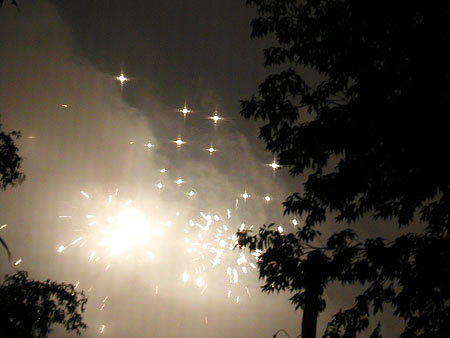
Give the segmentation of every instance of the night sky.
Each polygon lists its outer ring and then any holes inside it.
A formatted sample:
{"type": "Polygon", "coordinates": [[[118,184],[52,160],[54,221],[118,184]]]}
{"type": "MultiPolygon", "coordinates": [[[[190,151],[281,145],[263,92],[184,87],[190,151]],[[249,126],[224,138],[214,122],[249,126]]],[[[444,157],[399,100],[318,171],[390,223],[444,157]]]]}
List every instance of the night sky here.
{"type": "MultiPolygon", "coordinates": [[[[239,251],[228,249],[233,243],[232,234],[244,224],[246,229],[275,221],[285,232],[294,229],[293,216],[283,216],[281,202],[295,189],[301,192],[301,178],[291,179],[283,168],[274,170],[269,165],[274,159],[259,139],[257,122],[243,120],[239,114],[239,101],[250,98],[270,70],[264,68],[262,49],[271,41],[250,39],[250,21],[257,13],[239,0],[103,1],[19,1],[20,12],[7,1],[0,10],[0,111],[3,131],[20,130],[23,136],[18,143],[27,179],[21,186],[0,192],[0,225],[7,224],[0,232],[13,254],[13,264],[8,264],[5,253],[0,261],[2,275],[21,269],[29,271],[32,278],[54,280],[76,284],[89,298],[85,319],[88,325],[85,337],[270,337],[282,327],[295,337],[300,331],[301,311],[296,312],[289,302],[289,294],[269,295],[260,292],[255,258],[244,250],[246,263],[239,251]],[[115,78],[122,72],[129,80],[122,84],[115,78]],[[185,105],[191,112],[184,117],[180,111],[185,105]],[[215,123],[211,118],[215,111],[221,119],[215,123]],[[174,143],[178,138],[186,143],[178,146],[174,143]],[[206,149],[211,147],[218,150],[210,154],[206,149]]],[[[331,287],[327,292],[328,308],[319,318],[319,332],[323,331],[330,314],[351,303],[349,290],[331,287]]],[[[69,336],[61,328],[55,327],[54,337],[69,336]]]]}

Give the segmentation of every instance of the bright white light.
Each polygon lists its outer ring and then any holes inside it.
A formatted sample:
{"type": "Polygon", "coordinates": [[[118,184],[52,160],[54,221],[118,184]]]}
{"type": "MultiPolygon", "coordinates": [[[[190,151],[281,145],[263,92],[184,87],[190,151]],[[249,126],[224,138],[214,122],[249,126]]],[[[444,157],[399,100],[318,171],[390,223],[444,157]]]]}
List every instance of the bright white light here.
{"type": "Polygon", "coordinates": [[[195,195],[195,192],[194,191],[190,191],[188,194],[190,198],[191,197],[195,195]]]}
{"type": "Polygon", "coordinates": [[[182,141],[179,137],[176,141],[173,142],[179,147],[185,143],[186,142],[182,141]]]}
{"type": "Polygon", "coordinates": [[[293,219],[292,222],[294,226],[297,226],[298,225],[298,221],[295,219],[293,219]]]}
{"type": "Polygon", "coordinates": [[[176,181],[174,182],[178,185],[179,185],[185,182],[180,178],[176,181]]]}
{"type": "Polygon", "coordinates": [[[183,113],[184,117],[185,116],[192,111],[188,110],[186,104],[185,104],[183,108],[184,109],[179,109],[179,112],[183,113]]]}
{"type": "Polygon", "coordinates": [[[100,330],[100,334],[103,334],[105,328],[105,324],[104,326],[103,324],[100,330]]]}
{"type": "Polygon", "coordinates": [[[207,149],[206,150],[211,153],[215,152],[217,150],[215,149],[211,146],[212,147],[210,147],[207,149]]]}
{"type": "Polygon", "coordinates": [[[242,196],[245,200],[251,196],[246,193],[248,192],[244,192],[244,194],[242,194],[242,196]]]}
{"type": "Polygon", "coordinates": [[[213,120],[215,124],[220,120],[221,120],[221,117],[219,117],[217,111],[216,111],[213,116],[212,116],[209,118],[213,120]]]}
{"type": "Polygon", "coordinates": [[[183,272],[181,277],[182,277],[183,282],[186,283],[188,281],[189,277],[187,273],[185,272],[183,272]]]}
{"type": "Polygon", "coordinates": [[[157,189],[162,189],[163,186],[161,182],[159,182],[156,186],[159,188],[157,189]]]}
{"type": "Polygon", "coordinates": [[[150,142],[144,145],[149,149],[151,149],[153,146],[150,142]]]}
{"type": "Polygon", "coordinates": [[[22,259],[20,259],[16,261],[14,265],[16,266],[19,265],[22,261],[22,259]]]}
{"type": "Polygon", "coordinates": [[[199,288],[203,286],[204,284],[204,282],[202,278],[200,277],[198,277],[196,281],[196,283],[199,288]]]}
{"type": "Polygon", "coordinates": [[[281,235],[284,231],[283,227],[282,226],[278,226],[278,230],[281,235]]]}
{"type": "Polygon", "coordinates": [[[143,216],[137,212],[135,208],[130,208],[118,213],[116,227],[110,234],[109,238],[107,238],[107,246],[111,255],[116,255],[121,254],[126,251],[139,244],[144,243],[148,240],[150,228],[143,216]]]}
{"type": "Polygon", "coordinates": [[[119,74],[121,75],[115,78],[120,81],[120,82],[122,86],[124,82],[129,80],[124,76],[123,72],[122,74],[119,74]]]}
{"type": "Polygon", "coordinates": [[[57,249],[58,253],[59,253],[63,252],[65,248],[64,245],[62,245],[57,249]]]}
{"type": "Polygon", "coordinates": [[[272,167],[273,170],[275,170],[281,167],[280,166],[280,165],[276,163],[275,159],[271,164],[268,164],[268,166],[272,167]]]}
{"type": "Polygon", "coordinates": [[[86,198],[89,199],[90,197],[86,192],[82,191],[81,190],[81,194],[86,198]]]}
{"type": "Polygon", "coordinates": [[[267,201],[268,203],[271,199],[270,196],[266,195],[268,196],[265,196],[266,203],[267,201]]]}
{"type": "Polygon", "coordinates": [[[247,261],[247,260],[244,254],[244,252],[243,254],[241,251],[240,256],[237,260],[238,261],[236,261],[238,265],[240,265],[248,262],[247,261]]]}
{"type": "Polygon", "coordinates": [[[160,173],[165,173],[167,170],[164,168],[160,170],[160,173]]]}
{"type": "MultiPolygon", "coordinates": [[[[6,227],[8,225],[6,224],[2,224],[4,225],[0,226],[0,230],[6,227]]],[[[61,215],[60,218],[62,218],[61,215]]]]}

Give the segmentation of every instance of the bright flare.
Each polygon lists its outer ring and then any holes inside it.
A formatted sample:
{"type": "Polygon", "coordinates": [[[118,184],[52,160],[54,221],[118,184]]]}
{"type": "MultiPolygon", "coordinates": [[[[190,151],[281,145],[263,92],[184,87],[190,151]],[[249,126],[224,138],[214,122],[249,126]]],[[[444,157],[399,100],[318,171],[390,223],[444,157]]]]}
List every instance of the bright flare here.
{"type": "Polygon", "coordinates": [[[268,166],[272,167],[273,170],[275,170],[281,167],[280,166],[280,165],[276,163],[275,159],[271,164],[268,164],[268,166]]]}
{"type": "Polygon", "coordinates": [[[220,120],[221,120],[221,117],[219,117],[217,111],[216,111],[213,116],[212,116],[209,118],[213,120],[215,124],[220,120]]]}
{"type": "Polygon", "coordinates": [[[124,82],[128,81],[128,80],[124,75],[123,73],[121,74],[117,77],[115,78],[120,81],[120,82],[122,86],[124,82]]]}
{"type": "Polygon", "coordinates": [[[183,141],[179,138],[175,141],[174,142],[177,146],[178,147],[179,147],[185,143],[184,141],[183,141]]]}
{"type": "Polygon", "coordinates": [[[121,254],[126,251],[139,244],[146,242],[149,238],[150,227],[142,215],[137,212],[134,208],[123,210],[117,217],[117,221],[113,225],[113,229],[110,233],[108,238],[106,238],[106,245],[111,256],[121,254]]]}
{"type": "Polygon", "coordinates": [[[183,108],[184,109],[179,109],[178,111],[182,113],[183,113],[184,117],[185,116],[192,111],[188,110],[186,104],[185,104],[183,108]]]}

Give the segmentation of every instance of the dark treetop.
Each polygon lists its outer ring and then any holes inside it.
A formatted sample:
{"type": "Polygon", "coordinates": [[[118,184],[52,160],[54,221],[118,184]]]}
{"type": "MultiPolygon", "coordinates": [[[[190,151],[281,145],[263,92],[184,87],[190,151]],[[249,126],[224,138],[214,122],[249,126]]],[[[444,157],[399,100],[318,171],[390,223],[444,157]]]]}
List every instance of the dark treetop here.
{"type": "MultiPolygon", "coordinates": [[[[355,307],[336,314],[326,334],[350,337],[368,327],[370,314],[381,310],[386,302],[393,306],[395,315],[404,319],[407,324],[402,337],[444,337],[450,329],[450,267],[449,263],[450,179],[449,155],[450,109],[450,54],[447,47],[450,43],[450,6],[448,2],[391,2],[292,0],[248,0],[246,5],[256,5],[260,16],[252,22],[252,37],[276,36],[277,45],[264,51],[266,66],[280,66],[283,70],[267,78],[259,87],[259,95],[242,103],[242,116],[263,120],[260,135],[269,150],[277,154],[280,164],[288,168],[291,175],[309,173],[301,191],[293,193],[284,203],[286,213],[305,215],[304,224],[296,233],[284,235],[267,227],[261,228],[258,235],[241,234],[241,244],[266,250],[259,263],[260,278],[265,279],[263,291],[288,290],[293,292],[292,302],[303,309],[312,283],[317,294],[321,295],[326,284],[332,281],[364,284],[366,289],[355,301],[355,307]],[[403,234],[390,242],[378,237],[361,242],[357,239],[355,222],[366,215],[388,221],[395,227],[420,222],[425,226],[423,232],[403,234]],[[349,223],[351,228],[336,232],[322,248],[312,247],[312,241],[320,234],[317,229],[318,224],[333,222],[330,213],[334,216],[334,222],[349,223]],[[304,69],[311,69],[318,74],[318,84],[306,83],[304,69]]],[[[326,302],[320,296],[316,308],[323,310],[326,302]]]]}
{"type": "Polygon", "coordinates": [[[74,331],[78,334],[81,334],[81,329],[85,329],[86,325],[82,319],[82,313],[84,312],[87,299],[82,292],[77,292],[74,285],[70,284],[59,283],[49,280],[42,282],[29,279],[27,272],[21,271],[11,276],[7,276],[0,288],[0,332],[2,336],[9,337],[46,337],[50,331],[50,326],[56,323],[61,324],[69,331],[74,331]]]}

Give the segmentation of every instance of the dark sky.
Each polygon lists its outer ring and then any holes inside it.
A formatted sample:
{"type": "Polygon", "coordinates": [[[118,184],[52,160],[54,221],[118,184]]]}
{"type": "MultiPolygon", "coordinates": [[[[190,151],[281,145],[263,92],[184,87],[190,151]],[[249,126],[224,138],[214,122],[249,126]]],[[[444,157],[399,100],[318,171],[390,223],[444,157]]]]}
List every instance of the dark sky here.
{"type": "MultiPolygon", "coordinates": [[[[24,268],[35,278],[77,283],[89,296],[89,304],[85,317],[89,327],[85,337],[270,337],[282,327],[294,336],[299,333],[301,312],[295,312],[288,300],[289,294],[269,295],[260,293],[257,273],[249,264],[256,261],[246,252],[247,263],[238,264],[239,252],[226,250],[219,265],[213,267],[211,247],[220,247],[217,234],[229,244],[232,233],[245,223],[247,228],[275,221],[288,231],[293,228],[292,217],[282,217],[281,202],[301,180],[291,180],[283,169],[275,172],[266,165],[274,160],[257,138],[258,130],[254,121],[243,121],[239,114],[239,100],[250,98],[269,71],[263,68],[262,50],[267,41],[250,39],[250,22],[256,12],[237,0],[194,1],[43,0],[19,2],[20,12],[6,3],[0,10],[0,114],[4,130],[22,130],[23,137],[18,143],[27,179],[23,185],[0,193],[0,225],[7,224],[0,232],[13,253],[14,260],[23,259],[17,268],[0,259],[2,274],[24,268]],[[113,226],[123,213],[131,210],[137,214],[117,228],[113,226]],[[239,282],[229,284],[228,267],[239,272],[239,282]],[[210,117],[216,108],[222,118],[215,127],[210,117]],[[131,80],[121,85],[115,78],[122,71],[131,80]],[[189,253],[188,249],[201,239],[205,247],[189,253]],[[186,103],[191,112],[185,119],[178,110],[186,103]],[[201,214],[220,217],[206,229],[208,221],[201,214]],[[178,137],[187,143],[179,148],[173,143],[178,137]],[[211,146],[219,150],[211,155],[205,149],[211,146]],[[112,243],[115,239],[117,254],[111,254],[112,243]],[[187,282],[182,281],[183,271],[190,277],[187,282]],[[175,182],[179,177],[186,181],[179,186],[175,182]],[[246,190],[250,196],[246,202],[242,195],[246,190]],[[273,199],[268,203],[263,199],[267,194],[273,199]],[[156,146],[150,149],[144,146],[149,142],[156,146]],[[203,285],[197,286],[197,278],[202,278],[203,285]],[[160,192],[156,185],[160,182],[164,185],[160,192]],[[201,225],[190,226],[189,219],[201,225]],[[82,237],[74,246],[69,243],[82,237]],[[62,244],[65,251],[57,253],[62,244]]],[[[330,313],[348,304],[348,291],[331,289],[328,293],[330,313]]],[[[320,317],[319,329],[323,330],[328,313],[320,317]]],[[[63,337],[64,333],[57,328],[54,336],[63,337]]]]}

